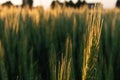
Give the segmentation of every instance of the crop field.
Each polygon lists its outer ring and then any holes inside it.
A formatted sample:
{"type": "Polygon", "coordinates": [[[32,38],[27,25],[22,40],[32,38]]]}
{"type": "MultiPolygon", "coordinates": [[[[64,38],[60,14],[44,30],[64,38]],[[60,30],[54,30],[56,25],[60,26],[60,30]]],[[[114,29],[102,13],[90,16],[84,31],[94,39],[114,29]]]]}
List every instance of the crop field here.
{"type": "Polygon", "coordinates": [[[120,9],[109,10],[105,10],[97,7],[91,10],[87,8],[79,9],[66,8],[62,9],[60,8],[45,10],[39,7],[38,8],[28,9],[29,8],[11,7],[9,8],[0,6],[0,80],[120,80],[120,9]]]}

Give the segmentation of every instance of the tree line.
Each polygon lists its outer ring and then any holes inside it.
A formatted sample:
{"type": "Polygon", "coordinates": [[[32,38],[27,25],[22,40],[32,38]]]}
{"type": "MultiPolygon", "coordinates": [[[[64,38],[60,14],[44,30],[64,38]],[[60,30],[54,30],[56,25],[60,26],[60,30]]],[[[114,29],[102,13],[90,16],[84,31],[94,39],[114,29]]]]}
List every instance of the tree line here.
{"type": "MultiPolygon", "coordinates": [[[[70,2],[65,1],[65,4],[67,7],[71,7],[76,8],[82,6],[86,4],[86,0],[78,0],[76,4],[73,3],[72,0],[68,1],[70,2]]],[[[29,5],[29,7],[32,7],[33,3],[33,0],[23,0],[23,2],[22,6],[29,5]]],[[[61,6],[63,6],[64,4],[60,2],[58,1],[60,0],[54,0],[51,5],[51,7],[55,7],[55,2],[56,2],[61,6]]],[[[117,0],[116,5],[116,7],[120,8],[120,0],[117,0]]]]}
{"type": "MultiPolygon", "coordinates": [[[[81,7],[85,5],[88,5],[89,7],[89,4],[85,1],[87,0],[78,0],[77,3],[73,3],[72,0],[71,0],[67,2],[68,1],[63,2],[63,3],[58,0],[53,0],[51,4],[51,8],[54,8],[58,6],[63,7],[65,5],[67,7],[77,8],[81,7]]],[[[31,8],[32,8],[33,4],[33,0],[21,0],[23,1],[22,6],[23,7],[27,5],[31,8]]],[[[120,8],[120,0],[117,0],[116,5],[116,7],[120,8]]],[[[10,1],[7,2],[2,5],[8,5],[6,6],[12,5],[10,2],[10,1]]],[[[95,3],[92,4],[93,6],[94,4],[95,3]]],[[[90,5],[91,6],[91,3],[90,5]]]]}

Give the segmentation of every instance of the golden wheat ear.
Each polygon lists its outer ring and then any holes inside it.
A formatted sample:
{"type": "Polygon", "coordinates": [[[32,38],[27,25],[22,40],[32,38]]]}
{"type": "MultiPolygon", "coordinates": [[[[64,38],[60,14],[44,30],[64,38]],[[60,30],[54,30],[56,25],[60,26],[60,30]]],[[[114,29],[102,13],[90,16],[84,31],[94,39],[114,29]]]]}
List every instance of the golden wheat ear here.
{"type": "Polygon", "coordinates": [[[98,11],[98,7],[93,8],[95,9],[89,11],[88,18],[88,26],[86,30],[86,34],[84,36],[84,47],[83,62],[82,76],[82,80],[96,80],[96,76],[97,72],[96,69],[97,71],[97,63],[98,55],[99,45],[101,33],[102,27],[101,28],[102,23],[101,18],[101,14],[102,10],[101,12],[100,9],[98,11]]]}

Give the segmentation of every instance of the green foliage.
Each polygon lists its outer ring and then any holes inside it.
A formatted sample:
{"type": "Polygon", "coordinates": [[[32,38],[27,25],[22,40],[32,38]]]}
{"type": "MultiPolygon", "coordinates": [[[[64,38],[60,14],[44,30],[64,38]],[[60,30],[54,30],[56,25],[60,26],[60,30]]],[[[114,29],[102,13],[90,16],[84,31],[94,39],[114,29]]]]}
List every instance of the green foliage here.
{"type": "Polygon", "coordinates": [[[82,9],[75,10],[73,9],[66,9],[62,10],[58,8],[58,9],[46,11],[40,8],[36,9],[29,10],[27,9],[18,9],[20,8],[14,9],[9,9],[3,8],[0,13],[0,80],[81,80],[83,75],[85,74],[83,72],[85,57],[85,49],[88,45],[89,47],[86,51],[87,52],[90,48],[90,53],[92,53],[89,58],[87,63],[89,64],[89,69],[86,73],[85,77],[90,77],[89,80],[94,80],[92,77],[95,77],[95,80],[118,80],[120,79],[119,75],[120,73],[120,40],[119,36],[120,32],[120,22],[119,24],[120,18],[120,11],[110,12],[102,12],[99,17],[98,10],[98,13],[88,14],[89,10],[82,11],[82,9]],[[90,46],[85,43],[85,42],[89,42],[91,39],[91,30],[92,32],[92,40],[90,46]],[[104,19],[103,24],[101,27],[101,19],[104,19]],[[92,70],[95,70],[95,72],[94,76],[93,76],[92,70]],[[95,68],[90,68],[93,67],[95,68]],[[92,73],[91,75],[89,74],[92,73]]]}

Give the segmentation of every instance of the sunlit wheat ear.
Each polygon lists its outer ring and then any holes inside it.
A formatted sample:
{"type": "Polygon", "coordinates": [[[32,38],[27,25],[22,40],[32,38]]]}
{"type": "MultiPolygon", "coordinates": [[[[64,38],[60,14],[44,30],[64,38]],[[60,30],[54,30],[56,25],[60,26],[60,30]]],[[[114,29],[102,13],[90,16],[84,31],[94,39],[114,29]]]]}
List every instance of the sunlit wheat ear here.
{"type": "Polygon", "coordinates": [[[34,24],[38,25],[40,20],[39,11],[37,9],[33,9],[28,11],[28,15],[31,17],[34,24]]]}
{"type": "Polygon", "coordinates": [[[60,63],[59,61],[58,75],[58,80],[70,80],[71,68],[72,57],[71,59],[72,55],[72,43],[70,38],[68,37],[66,40],[66,49],[65,56],[63,53],[60,63]]]}
{"type": "Polygon", "coordinates": [[[6,29],[10,29],[10,28],[16,31],[17,34],[18,30],[19,24],[20,13],[20,9],[16,10],[16,8],[13,8],[13,11],[10,7],[10,11],[9,9],[8,11],[5,18],[5,31],[6,29]]]}
{"type": "Polygon", "coordinates": [[[86,30],[86,34],[84,36],[84,48],[83,61],[83,65],[82,76],[82,80],[96,80],[96,71],[97,69],[96,70],[97,66],[96,68],[97,64],[98,52],[99,48],[99,44],[101,33],[102,28],[101,24],[102,26],[102,22],[101,15],[102,11],[99,11],[102,9],[97,10],[99,9],[95,7],[93,10],[94,11],[90,11],[87,17],[88,21],[88,26],[86,30]]]}

